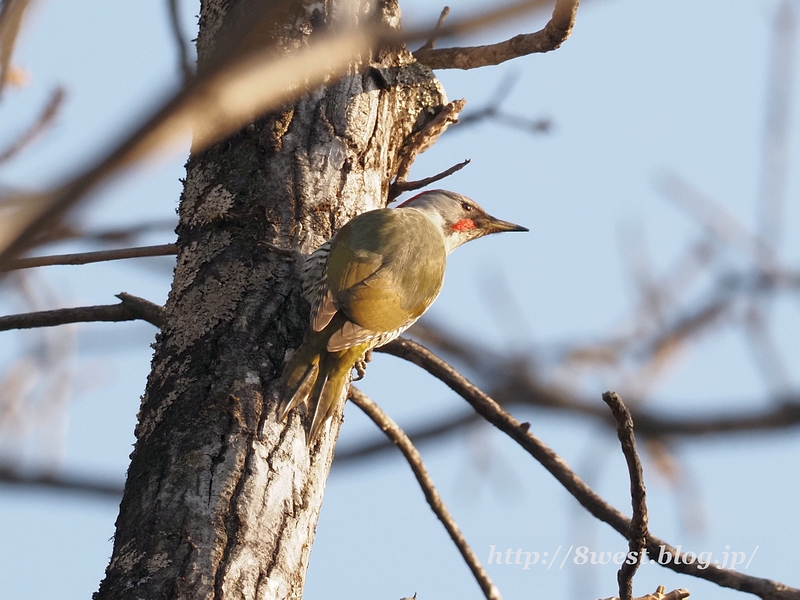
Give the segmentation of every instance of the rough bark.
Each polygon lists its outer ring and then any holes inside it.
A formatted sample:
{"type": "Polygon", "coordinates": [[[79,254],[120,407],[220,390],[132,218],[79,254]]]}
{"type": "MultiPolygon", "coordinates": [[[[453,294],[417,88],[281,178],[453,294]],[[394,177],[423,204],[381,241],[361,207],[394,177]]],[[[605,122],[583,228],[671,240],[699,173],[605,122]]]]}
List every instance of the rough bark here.
{"type": "MultiPolygon", "coordinates": [[[[308,93],[292,105],[261,118],[219,145],[190,157],[179,212],[177,266],[142,405],[110,563],[95,599],[149,598],[300,598],[341,415],[318,445],[308,450],[299,417],[292,416],[288,425],[276,422],[275,388],[287,354],[300,343],[308,318],[308,306],[300,297],[299,258],[273,250],[277,247],[309,252],[354,215],[384,205],[406,142],[441,110],[446,101],[437,80],[402,47],[361,58],[344,78],[308,93]]],[[[259,28],[259,35],[281,52],[300,46],[322,29],[358,25],[357,18],[399,26],[399,7],[391,0],[381,3],[297,3],[265,20],[263,7],[256,17],[269,26],[259,28]]],[[[251,7],[270,3],[203,1],[198,42],[200,63],[214,60],[215,39],[245,38],[237,30],[251,7]]]]}

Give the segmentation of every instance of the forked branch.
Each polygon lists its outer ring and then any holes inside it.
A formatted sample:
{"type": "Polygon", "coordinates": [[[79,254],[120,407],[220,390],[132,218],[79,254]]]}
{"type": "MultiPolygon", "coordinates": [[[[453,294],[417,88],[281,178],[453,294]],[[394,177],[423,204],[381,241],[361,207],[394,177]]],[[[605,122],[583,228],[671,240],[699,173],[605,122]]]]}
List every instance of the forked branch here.
{"type": "Polygon", "coordinates": [[[632,580],[640,565],[643,552],[646,546],[648,531],[648,518],[646,502],[646,494],[641,463],[636,448],[633,421],[630,413],[616,392],[607,392],[603,394],[603,399],[612,411],[617,424],[617,432],[627,464],[629,473],[632,505],[632,517],[628,534],[629,546],[628,558],[623,563],[618,572],[619,591],[621,600],[633,600],[632,580]],[[629,562],[629,558],[634,558],[634,562],[629,562]]]}
{"type": "MultiPolygon", "coordinates": [[[[410,340],[399,338],[376,350],[397,356],[419,366],[442,381],[468,402],[480,415],[514,440],[550,472],[590,514],[609,525],[627,539],[632,522],[619,511],[607,503],[573,472],[563,459],[531,433],[529,423],[522,423],[501,408],[498,404],[470,382],[451,366],[422,346],[410,340]]],[[[666,542],[647,534],[647,553],[655,561],[663,552],[674,558],[663,565],[671,570],[710,581],[724,587],[754,594],[765,599],[785,599],[800,600],[800,590],[766,579],[753,577],[727,569],[705,569],[695,561],[689,560],[666,542]]]]}
{"type": "Polygon", "coordinates": [[[492,600],[500,600],[500,593],[483,568],[479,560],[467,542],[451,514],[445,505],[423,463],[419,453],[403,430],[376,404],[368,397],[355,387],[351,385],[348,397],[373,421],[400,450],[408,462],[431,508],[446,529],[477,581],[487,599],[492,600]]]}
{"type": "Polygon", "coordinates": [[[46,327],[82,322],[119,322],[137,320],[143,320],[163,329],[165,319],[163,307],[138,297],[123,292],[117,295],[121,302],[115,305],[105,305],[81,307],[42,311],[0,317],[0,331],[46,327]]]}
{"type": "MultiPolygon", "coordinates": [[[[58,186],[36,193],[15,195],[5,201],[15,209],[4,225],[4,237],[0,247],[0,262],[5,262],[32,246],[44,231],[58,223],[101,183],[124,168],[137,163],[147,156],[174,143],[175,137],[186,131],[193,130],[193,153],[233,133],[260,115],[296,98],[301,92],[334,80],[351,68],[354,58],[368,53],[377,46],[429,38],[432,31],[392,32],[370,27],[331,36],[320,36],[315,43],[289,55],[275,56],[273,47],[244,47],[232,53],[201,75],[193,77],[190,82],[165,102],[112,150],[58,186]]],[[[441,34],[466,33],[521,14],[540,4],[541,0],[521,0],[513,5],[490,10],[441,29],[441,34]]]]}
{"type": "Polygon", "coordinates": [[[570,35],[575,21],[579,0],[557,0],[551,19],[543,29],[534,33],[517,35],[510,39],[495,44],[469,47],[456,47],[440,49],[424,47],[414,53],[416,59],[433,69],[460,69],[464,70],[497,65],[512,59],[536,53],[545,53],[559,48],[570,35]]]}

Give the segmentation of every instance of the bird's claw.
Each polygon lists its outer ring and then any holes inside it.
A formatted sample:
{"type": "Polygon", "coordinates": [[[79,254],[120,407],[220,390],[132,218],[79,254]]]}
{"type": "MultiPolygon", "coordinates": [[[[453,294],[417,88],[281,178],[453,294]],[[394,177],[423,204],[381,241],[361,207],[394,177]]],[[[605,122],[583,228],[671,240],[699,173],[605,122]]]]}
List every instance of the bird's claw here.
{"type": "Polygon", "coordinates": [[[353,368],[356,370],[356,375],[353,379],[353,381],[360,381],[364,377],[366,373],[367,363],[371,361],[372,355],[372,350],[368,350],[365,354],[356,361],[353,368]]]}

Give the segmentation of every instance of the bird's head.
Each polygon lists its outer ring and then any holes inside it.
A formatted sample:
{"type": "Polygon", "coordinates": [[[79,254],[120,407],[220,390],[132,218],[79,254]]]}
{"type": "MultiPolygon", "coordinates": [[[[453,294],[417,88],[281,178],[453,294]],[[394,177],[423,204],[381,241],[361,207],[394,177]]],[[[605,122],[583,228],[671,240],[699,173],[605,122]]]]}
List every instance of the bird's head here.
{"type": "Polygon", "coordinates": [[[445,245],[448,253],[465,242],[490,234],[507,231],[528,231],[527,228],[495,218],[487,214],[476,202],[465,196],[445,190],[430,190],[422,193],[402,203],[398,208],[414,208],[422,212],[441,229],[445,241],[445,245]]]}

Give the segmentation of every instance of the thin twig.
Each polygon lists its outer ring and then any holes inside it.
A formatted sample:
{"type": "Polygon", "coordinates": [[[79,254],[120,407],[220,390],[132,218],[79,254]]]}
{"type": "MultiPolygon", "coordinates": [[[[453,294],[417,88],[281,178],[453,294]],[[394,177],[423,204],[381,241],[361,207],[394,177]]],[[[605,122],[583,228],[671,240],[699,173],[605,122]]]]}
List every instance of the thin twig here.
{"type": "Polygon", "coordinates": [[[506,113],[501,110],[501,106],[510,94],[518,79],[518,74],[512,70],[502,79],[488,102],[482,107],[470,110],[466,114],[458,116],[460,126],[456,131],[464,131],[466,126],[475,124],[485,120],[493,120],[501,124],[517,129],[527,130],[532,133],[548,133],[552,127],[552,122],[548,119],[534,119],[506,113]]]}
{"type": "MultiPolygon", "coordinates": [[[[659,585],[653,594],[648,594],[633,600],[683,600],[691,595],[688,590],[680,588],[667,593],[664,585],[659,585]]],[[[606,600],[621,600],[617,597],[603,599],[606,600]]]]}
{"type": "Polygon", "coordinates": [[[52,122],[56,117],[66,95],[64,89],[59,87],[53,91],[48,102],[37,119],[2,151],[0,151],[0,164],[8,161],[17,155],[43,132],[52,122]]]}
{"type": "Polygon", "coordinates": [[[116,483],[73,474],[35,474],[28,475],[20,472],[10,466],[0,466],[0,483],[4,484],[31,487],[43,487],[55,490],[92,494],[106,496],[119,500],[123,493],[123,485],[116,483]]]}
{"type": "Polygon", "coordinates": [[[441,180],[459,171],[472,162],[471,159],[467,159],[462,162],[455,165],[437,174],[420,180],[408,182],[408,181],[396,181],[391,185],[388,197],[390,203],[403,193],[423,188],[441,180]]]}
{"type": "Polygon", "coordinates": [[[160,256],[175,255],[177,251],[176,245],[173,243],[160,245],[97,251],[81,253],[24,258],[8,261],[3,270],[8,271],[45,266],[60,265],[79,265],[123,259],[160,256]]]}
{"type": "MultiPolygon", "coordinates": [[[[442,381],[472,405],[474,409],[491,423],[514,440],[552,474],[579,503],[598,519],[608,524],[627,539],[631,521],[619,511],[607,503],[579,478],[555,452],[530,433],[530,424],[522,423],[505,411],[492,399],[471,383],[451,366],[417,343],[403,338],[398,338],[377,350],[400,357],[419,366],[442,381]]],[[[673,547],[652,535],[647,535],[647,554],[656,561],[662,553],[668,553],[674,558],[663,565],[671,570],[711,581],[721,586],[755,594],[765,598],[800,600],[800,590],[766,579],[748,576],[728,569],[704,569],[695,562],[689,561],[673,547]]]]}
{"type": "MultiPolygon", "coordinates": [[[[542,382],[530,368],[530,360],[526,355],[497,356],[465,339],[426,322],[416,324],[412,332],[415,337],[454,358],[478,374],[495,399],[506,408],[519,406],[536,407],[573,412],[593,418],[606,425],[615,424],[606,408],[579,395],[556,386],[542,382]]],[[[800,426],[800,397],[796,393],[767,402],[753,401],[757,408],[733,413],[729,407],[722,411],[687,417],[665,414],[650,408],[637,408],[633,412],[638,434],[650,438],[707,436],[788,429],[800,426]]],[[[631,406],[642,406],[641,398],[628,398],[631,406]]],[[[413,440],[418,433],[425,433],[424,428],[411,434],[413,440]]]]}
{"type": "MultiPolygon", "coordinates": [[[[423,425],[407,435],[415,446],[434,440],[440,440],[442,436],[460,431],[464,427],[475,424],[482,421],[479,415],[470,412],[439,423],[423,425]]],[[[337,449],[333,466],[335,467],[357,462],[361,459],[369,458],[393,448],[392,442],[385,439],[377,439],[373,441],[337,449]]]]}
{"type": "Polygon", "coordinates": [[[636,448],[633,420],[630,413],[616,392],[605,392],[602,397],[611,410],[617,424],[617,432],[629,471],[632,508],[632,516],[628,535],[629,545],[629,550],[627,558],[620,567],[618,574],[619,591],[621,600],[632,600],[633,596],[632,585],[633,578],[640,565],[648,534],[648,516],[646,502],[646,493],[641,463],[636,448]],[[635,558],[633,563],[629,562],[630,558],[635,558]]]}
{"type": "Polygon", "coordinates": [[[667,173],[655,180],[656,189],[677,206],[685,211],[707,230],[709,234],[729,246],[740,250],[749,256],[756,257],[762,266],[771,266],[767,263],[760,262],[762,255],[761,249],[769,244],[759,236],[754,234],[725,206],[699,190],[675,173],[667,173]]]}
{"type": "MultiPolygon", "coordinates": [[[[0,244],[0,262],[5,262],[31,246],[44,231],[60,221],[100,184],[123,168],[135,164],[156,151],[174,143],[175,136],[187,130],[193,130],[193,153],[231,134],[261,115],[296,98],[307,90],[334,80],[349,70],[355,57],[368,53],[377,46],[429,38],[430,30],[404,31],[367,27],[339,35],[321,36],[316,42],[296,52],[277,56],[271,46],[245,47],[225,56],[158,107],[154,113],[98,160],[61,185],[36,193],[20,194],[7,199],[8,204],[19,207],[3,223],[3,240],[0,244]]],[[[465,33],[523,14],[541,4],[542,0],[522,0],[512,5],[492,9],[442,28],[442,35],[465,33]]]]}
{"type": "Polygon", "coordinates": [[[531,54],[548,52],[559,48],[572,32],[578,6],[578,0],[557,0],[551,19],[542,30],[529,34],[521,34],[502,42],[490,45],[469,47],[458,47],[439,49],[421,49],[414,53],[416,59],[433,69],[470,69],[499,64],[515,58],[531,54]]]}
{"type": "Polygon", "coordinates": [[[446,529],[474,576],[487,599],[492,600],[500,600],[500,593],[483,568],[474,552],[470,547],[435,487],[419,453],[403,430],[376,404],[368,397],[352,385],[349,391],[349,398],[379,427],[403,454],[412,470],[431,508],[446,529]]]}
{"type": "Polygon", "coordinates": [[[445,6],[441,12],[436,25],[430,36],[426,42],[419,50],[430,50],[434,48],[444,22],[444,21],[449,14],[451,10],[449,6],[445,6]]]}
{"type": "Polygon", "coordinates": [[[435,117],[426,122],[423,128],[407,138],[398,155],[398,166],[394,186],[404,182],[416,157],[432,146],[443,132],[453,123],[457,123],[459,114],[463,109],[466,103],[466,99],[459,99],[440,107],[435,117]]]}
{"type": "Polygon", "coordinates": [[[179,59],[179,66],[183,76],[184,84],[188,83],[195,75],[191,62],[189,44],[185,38],[181,27],[178,3],[178,0],[168,0],[168,7],[171,27],[179,59]]]}
{"type": "Polygon", "coordinates": [[[165,315],[163,307],[138,297],[123,292],[117,295],[121,302],[115,305],[104,305],[61,309],[5,316],[0,317],[0,331],[56,326],[66,324],[82,322],[119,322],[137,320],[144,320],[159,328],[163,328],[165,321],[165,315]]]}
{"type": "Polygon", "coordinates": [[[766,244],[760,248],[763,262],[769,262],[780,249],[786,222],[785,206],[789,171],[790,167],[791,131],[790,121],[793,111],[792,94],[794,87],[795,62],[797,39],[797,19],[793,3],[784,0],[778,8],[774,23],[767,97],[767,111],[762,152],[762,167],[760,175],[758,202],[758,235],[766,244]]]}
{"type": "MultiPolygon", "coordinates": [[[[651,441],[666,438],[690,438],[694,437],[784,430],[800,426],[800,397],[788,397],[781,403],[739,415],[713,415],[706,417],[674,417],[658,414],[648,409],[639,409],[633,413],[639,434],[651,441]]],[[[554,391],[541,388],[512,386],[507,389],[502,389],[492,392],[492,397],[506,409],[534,407],[578,413],[598,420],[605,425],[611,425],[613,421],[607,418],[607,411],[596,405],[591,405],[577,398],[562,397],[554,391]]],[[[422,425],[406,433],[416,446],[438,440],[443,436],[458,432],[479,422],[480,416],[473,414],[455,416],[440,423],[422,425]]],[[[373,457],[391,448],[391,444],[383,439],[337,450],[335,466],[373,457]]]]}
{"type": "Polygon", "coordinates": [[[140,235],[151,232],[174,232],[177,224],[177,219],[160,219],[156,220],[143,221],[133,225],[123,227],[93,230],[83,230],[78,224],[62,221],[37,233],[35,239],[30,246],[35,246],[77,239],[83,242],[89,242],[106,244],[113,243],[118,245],[134,243],[135,239],[140,235]]]}
{"type": "Polygon", "coordinates": [[[11,70],[11,59],[24,15],[29,3],[29,0],[5,0],[2,5],[0,12],[0,96],[9,78],[9,74],[11,70]]]}
{"type": "Polygon", "coordinates": [[[784,398],[791,394],[792,384],[784,364],[783,359],[768,325],[764,305],[756,301],[746,310],[743,321],[744,332],[750,341],[748,345],[757,366],[761,372],[765,383],[773,397],[784,398]]]}

